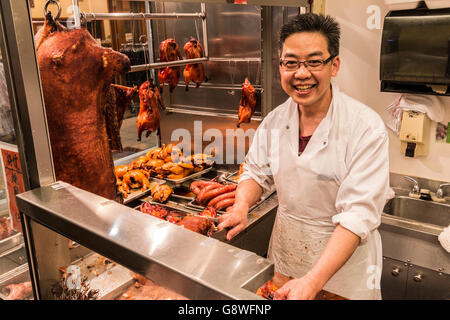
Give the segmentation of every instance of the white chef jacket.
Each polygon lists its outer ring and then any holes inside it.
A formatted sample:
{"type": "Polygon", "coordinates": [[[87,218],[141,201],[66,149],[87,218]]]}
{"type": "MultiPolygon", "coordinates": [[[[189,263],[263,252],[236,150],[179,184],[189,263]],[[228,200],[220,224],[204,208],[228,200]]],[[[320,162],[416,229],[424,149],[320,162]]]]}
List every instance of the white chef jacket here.
{"type": "Polygon", "coordinates": [[[257,130],[247,155],[243,173],[239,181],[253,179],[264,189],[268,189],[275,184],[279,202],[276,218],[270,242],[268,258],[275,263],[275,271],[296,278],[302,277],[309,271],[320,256],[337,223],[360,237],[360,244],[351,257],[327,283],[324,289],[350,299],[381,299],[380,283],[382,264],[382,254],[381,239],[377,229],[381,222],[381,214],[386,201],[393,195],[389,183],[388,135],[384,123],[378,114],[368,107],[339,91],[337,85],[332,85],[333,98],[327,114],[316,129],[303,153],[298,156],[299,136],[299,113],[297,104],[290,98],[267,115],[257,130]]]}

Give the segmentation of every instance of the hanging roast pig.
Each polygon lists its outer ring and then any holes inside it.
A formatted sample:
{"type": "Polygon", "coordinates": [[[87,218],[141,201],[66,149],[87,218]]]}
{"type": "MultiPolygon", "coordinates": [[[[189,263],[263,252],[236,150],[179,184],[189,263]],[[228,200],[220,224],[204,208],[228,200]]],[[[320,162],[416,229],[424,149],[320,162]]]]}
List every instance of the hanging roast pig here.
{"type": "Polygon", "coordinates": [[[111,155],[105,121],[105,101],[106,93],[115,77],[130,70],[130,61],[128,57],[111,49],[102,47],[96,42],[86,29],[67,29],[54,20],[48,13],[43,28],[35,35],[35,41],[51,144],[56,179],[64,181],[80,188],[110,199],[116,199],[116,190],[112,156],[111,155]]]}

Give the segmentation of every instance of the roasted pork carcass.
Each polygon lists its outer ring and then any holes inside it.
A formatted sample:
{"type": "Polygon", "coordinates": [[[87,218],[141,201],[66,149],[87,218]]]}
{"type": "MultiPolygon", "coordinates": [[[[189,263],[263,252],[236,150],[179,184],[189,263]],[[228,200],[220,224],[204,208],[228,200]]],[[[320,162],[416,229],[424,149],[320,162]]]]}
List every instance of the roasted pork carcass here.
{"type": "MultiPolygon", "coordinates": [[[[198,88],[202,82],[206,80],[206,76],[204,67],[202,63],[195,64],[187,64],[184,70],[183,75],[185,83],[185,88],[187,92],[190,81],[194,82],[198,88]]],[[[202,45],[194,38],[192,36],[189,41],[184,45],[183,49],[185,53],[187,59],[194,59],[204,57],[202,45]]]]}
{"type": "Polygon", "coordinates": [[[130,61],[127,56],[108,48],[101,47],[89,33],[86,29],[67,29],[53,20],[50,11],[46,17],[43,28],[36,34],[35,39],[37,54],[51,145],[56,180],[61,180],[109,199],[116,199],[115,177],[113,170],[113,162],[106,129],[105,112],[106,93],[115,77],[130,70],[130,61]]]}
{"type": "MultiPolygon", "coordinates": [[[[170,88],[170,92],[173,92],[174,88],[178,85],[181,75],[180,66],[175,66],[173,67],[166,67],[158,70],[158,78],[160,85],[160,89],[162,93],[164,83],[168,83],[170,88]]],[[[160,55],[160,62],[171,62],[169,61],[183,60],[178,46],[174,39],[170,38],[161,42],[159,49],[160,55]]]]}
{"type": "Polygon", "coordinates": [[[141,141],[141,136],[143,131],[147,131],[146,136],[147,137],[153,132],[158,132],[159,134],[161,116],[159,111],[158,104],[164,109],[165,108],[160,94],[158,89],[150,80],[145,82],[139,87],[140,110],[137,119],[138,141],[141,141]]]}
{"type": "Polygon", "coordinates": [[[120,85],[111,84],[106,96],[106,107],[105,112],[108,137],[111,151],[115,151],[122,152],[123,150],[120,134],[120,129],[122,125],[123,121],[124,114],[126,109],[138,90],[136,86],[132,87],[133,88],[120,85]]]}
{"type": "Polygon", "coordinates": [[[241,123],[249,123],[254,112],[256,107],[256,93],[254,88],[249,81],[247,77],[246,77],[244,82],[242,86],[241,96],[238,115],[239,119],[237,126],[239,128],[241,123]]]}

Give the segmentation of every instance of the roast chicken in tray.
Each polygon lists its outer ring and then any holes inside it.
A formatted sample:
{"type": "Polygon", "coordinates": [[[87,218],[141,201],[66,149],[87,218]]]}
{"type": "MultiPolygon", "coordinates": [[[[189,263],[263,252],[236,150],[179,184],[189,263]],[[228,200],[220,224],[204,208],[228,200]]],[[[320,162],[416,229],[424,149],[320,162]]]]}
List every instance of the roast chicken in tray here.
{"type": "Polygon", "coordinates": [[[242,86],[241,97],[240,101],[238,114],[239,120],[237,124],[238,129],[242,123],[249,123],[253,114],[255,110],[257,101],[256,100],[256,93],[254,88],[249,81],[247,77],[246,77],[244,82],[242,86]]]}
{"type": "MultiPolygon", "coordinates": [[[[185,83],[185,90],[188,91],[188,86],[191,81],[195,83],[198,88],[203,81],[207,81],[204,67],[202,63],[198,63],[196,64],[187,64],[184,70],[183,75],[185,83]]],[[[204,55],[202,46],[199,41],[192,37],[190,37],[190,40],[184,45],[183,49],[185,53],[187,59],[191,59],[202,58],[204,55]]]]}
{"type": "MultiPolygon", "coordinates": [[[[165,83],[169,84],[170,92],[172,92],[178,84],[181,76],[181,70],[179,66],[175,66],[171,67],[166,67],[158,70],[158,78],[160,85],[160,89],[162,93],[164,84],[165,83]]],[[[160,57],[160,62],[168,62],[172,61],[183,60],[178,46],[174,39],[170,38],[161,42],[159,49],[160,57]]]]}

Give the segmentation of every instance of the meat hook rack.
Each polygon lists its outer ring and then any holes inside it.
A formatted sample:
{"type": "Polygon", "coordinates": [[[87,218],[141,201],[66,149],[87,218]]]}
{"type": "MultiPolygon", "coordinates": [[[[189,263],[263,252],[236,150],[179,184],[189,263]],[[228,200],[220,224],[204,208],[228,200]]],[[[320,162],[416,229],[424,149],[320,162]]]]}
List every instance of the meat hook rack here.
{"type": "Polygon", "coordinates": [[[74,19],[74,24],[75,28],[79,28],[81,25],[81,19],[86,21],[103,20],[143,20],[166,19],[202,19],[203,43],[204,57],[200,58],[179,60],[175,61],[144,64],[131,66],[131,72],[136,72],[167,67],[176,66],[205,62],[209,60],[207,35],[206,12],[206,7],[205,3],[201,3],[201,12],[193,13],[88,13],[80,12],[79,7],[78,0],[72,0],[74,19]]]}

